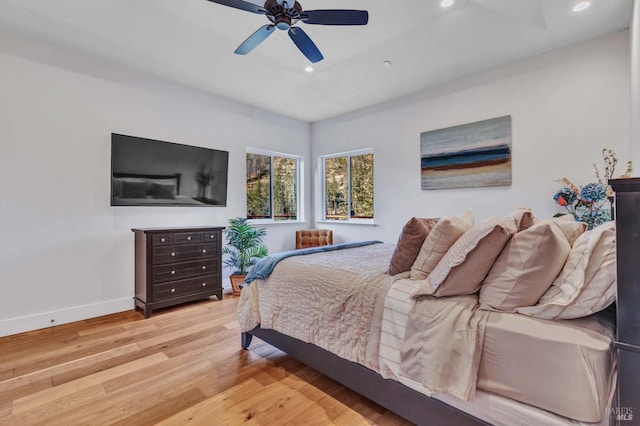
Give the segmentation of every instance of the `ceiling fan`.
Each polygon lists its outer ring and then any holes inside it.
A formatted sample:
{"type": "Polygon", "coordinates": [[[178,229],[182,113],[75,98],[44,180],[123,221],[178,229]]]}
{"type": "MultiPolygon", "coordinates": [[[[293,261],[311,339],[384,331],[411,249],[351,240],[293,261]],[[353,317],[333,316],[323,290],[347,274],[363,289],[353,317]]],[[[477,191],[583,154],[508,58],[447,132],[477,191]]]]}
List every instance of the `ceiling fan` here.
{"type": "Polygon", "coordinates": [[[334,9],[320,10],[303,10],[301,4],[294,0],[266,0],[263,6],[240,0],[208,0],[215,3],[258,14],[266,15],[271,23],[263,26],[250,36],[236,49],[234,53],[242,55],[248,54],[274,32],[275,28],[288,31],[289,36],[302,53],[313,63],[321,61],[324,57],[315,44],[303,30],[295,25],[299,22],[308,24],[331,25],[366,25],[368,21],[368,12],[360,10],[338,10],[334,9]]]}

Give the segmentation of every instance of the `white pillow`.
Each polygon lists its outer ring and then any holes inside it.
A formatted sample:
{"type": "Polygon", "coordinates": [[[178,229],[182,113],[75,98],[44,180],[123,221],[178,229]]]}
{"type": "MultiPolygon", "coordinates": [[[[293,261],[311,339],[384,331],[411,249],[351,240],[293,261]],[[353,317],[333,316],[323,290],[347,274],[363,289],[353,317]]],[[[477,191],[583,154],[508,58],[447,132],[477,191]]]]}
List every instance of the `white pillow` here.
{"type": "Polygon", "coordinates": [[[571,319],[587,316],[602,310],[615,301],[617,280],[616,263],[615,222],[608,222],[586,232],[576,239],[564,268],[548,290],[544,294],[536,306],[519,308],[514,311],[519,313],[540,318],[553,319],[571,319]]]}
{"type": "Polygon", "coordinates": [[[410,274],[410,279],[422,279],[426,278],[452,245],[467,231],[473,227],[474,223],[473,211],[469,210],[463,214],[458,216],[451,216],[440,218],[427,237],[424,242],[417,257],[412,266],[410,274]]]}
{"type": "Polygon", "coordinates": [[[414,296],[433,293],[436,297],[474,294],[480,289],[480,285],[497,258],[513,234],[518,231],[514,217],[501,220],[494,217],[490,217],[464,233],[451,247],[429,275],[425,283],[414,296]]]}

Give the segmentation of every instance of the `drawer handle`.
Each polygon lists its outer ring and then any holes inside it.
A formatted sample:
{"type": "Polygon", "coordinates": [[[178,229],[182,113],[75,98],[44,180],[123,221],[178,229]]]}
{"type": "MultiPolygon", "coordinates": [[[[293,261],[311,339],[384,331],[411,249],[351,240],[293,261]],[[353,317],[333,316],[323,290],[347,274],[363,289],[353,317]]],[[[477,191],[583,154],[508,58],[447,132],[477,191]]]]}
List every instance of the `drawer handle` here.
{"type": "Polygon", "coordinates": [[[165,238],[160,238],[162,239],[159,241],[164,242],[166,241],[165,238]]]}
{"type": "Polygon", "coordinates": [[[202,287],[206,287],[206,283],[202,283],[202,287]]]}
{"type": "Polygon", "coordinates": [[[174,271],[173,269],[171,272],[171,275],[175,275],[176,273],[175,269],[174,271]]]}
{"type": "Polygon", "coordinates": [[[202,250],[202,253],[206,253],[206,250],[202,250]]]}
{"type": "Polygon", "coordinates": [[[206,270],[206,266],[202,266],[202,270],[206,270]]]}
{"type": "Polygon", "coordinates": [[[213,239],[214,237],[214,235],[210,235],[210,239],[213,239]]]}
{"type": "Polygon", "coordinates": [[[175,288],[173,288],[169,291],[172,293],[175,293],[176,289],[175,291],[175,288]]]}
{"type": "Polygon", "coordinates": [[[172,251],[171,256],[175,256],[176,254],[177,253],[173,252],[172,251]]]}
{"type": "Polygon", "coordinates": [[[193,237],[189,236],[188,235],[187,240],[191,240],[192,238],[193,237]]]}

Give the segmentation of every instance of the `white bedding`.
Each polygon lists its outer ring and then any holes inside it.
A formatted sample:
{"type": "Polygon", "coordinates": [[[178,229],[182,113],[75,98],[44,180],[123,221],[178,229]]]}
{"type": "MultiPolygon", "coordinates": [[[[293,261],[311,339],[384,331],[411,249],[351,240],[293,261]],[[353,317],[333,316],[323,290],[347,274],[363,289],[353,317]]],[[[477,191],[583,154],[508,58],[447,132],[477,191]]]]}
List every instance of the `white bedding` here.
{"type": "MultiPolygon", "coordinates": [[[[410,315],[414,309],[414,301],[409,296],[419,288],[420,281],[407,279],[405,275],[390,277],[385,273],[394,246],[387,244],[375,244],[370,246],[287,258],[279,263],[270,277],[255,281],[243,289],[238,308],[238,316],[242,331],[248,331],[258,325],[319,346],[348,360],[360,363],[380,373],[383,377],[396,380],[426,395],[434,394],[414,378],[402,376],[407,361],[401,362],[406,328],[411,324],[410,315]]],[[[438,394],[433,396],[476,417],[497,425],[607,425],[612,416],[605,416],[600,423],[581,423],[506,397],[478,389],[471,401],[464,401],[448,394],[438,394]]],[[[445,350],[418,362],[433,367],[433,371],[441,371],[433,362],[439,362],[445,350]]],[[[450,349],[447,344],[437,343],[439,339],[429,339],[431,352],[439,348],[450,349]]],[[[615,386],[614,382],[608,395],[605,387],[603,399],[610,404],[615,386]]],[[[423,340],[419,340],[409,347],[419,348],[423,340]]],[[[564,342],[578,351],[583,347],[564,342]]],[[[456,366],[448,371],[459,371],[456,366]]],[[[441,310],[437,305],[434,312],[441,310]]],[[[428,303],[438,303],[437,299],[428,303]]],[[[533,320],[523,316],[523,320],[533,320]]]]}
{"type": "Polygon", "coordinates": [[[371,367],[367,357],[367,350],[376,301],[381,291],[386,292],[391,278],[385,274],[389,259],[395,246],[391,244],[374,244],[362,247],[290,257],[281,261],[268,278],[254,281],[242,290],[238,308],[238,317],[242,331],[248,331],[260,324],[261,328],[272,329],[305,342],[314,344],[343,358],[371,367]]]}
{"type": "MultiPolygon", "coordinates": [[[[393,283],[386,297],[382,315],[379,360],[380,373],[383,377],[396,380],[422,393],[429,394],[428,390],[419,383],[401,375],[400,355],[404,336],[410,313],[413,308],[413,301],[410,297],[420,286],[419,281],[407,279],[399,279],[393,283]]],[[[601,426],[608,425],[611,420],[611,416],[604,416],[601,422],[595,423],[578,422],[529,405],[524,404],[489,392],[478,389],[473,401],[464,401],[447,394],[432,395],[436,398],[493,424],[509,426],[516,425],[584,425],[601,426]]],[[[612,384],[609,396],[609,406],[615,390],[615,383],[612,384]]]]}

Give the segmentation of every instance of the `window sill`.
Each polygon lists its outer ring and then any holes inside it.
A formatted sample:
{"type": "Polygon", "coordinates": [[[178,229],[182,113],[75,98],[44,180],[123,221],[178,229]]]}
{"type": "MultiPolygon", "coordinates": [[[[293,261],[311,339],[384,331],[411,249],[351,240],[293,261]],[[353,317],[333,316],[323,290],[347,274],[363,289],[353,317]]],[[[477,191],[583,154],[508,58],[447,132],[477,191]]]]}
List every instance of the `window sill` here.
{"type": "Polygon", "coordinates": [[[254,225],[261,225],[259,226],[266,225],[297,225],[306,224],[307,222],[306,221],[290,220],[282,220],[282,221],[266,219],[249,219],[249,222],[254,225]]]}
{"type": "Polygon", "coordinates": [[[355,220],[349,221],[339,221],[326,220],[322,221],[317,221],[316,223],[320,224],[331,225],[347,225],[368,226],[377,226],[377,225],[373,220],[369,221],[360,220],[360,221],[355,220]]]}

